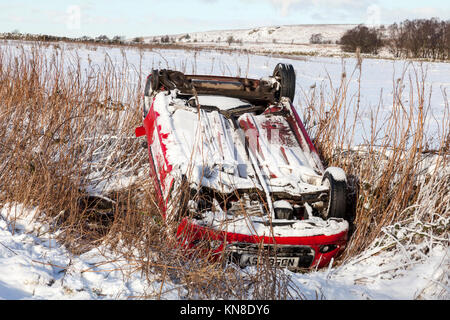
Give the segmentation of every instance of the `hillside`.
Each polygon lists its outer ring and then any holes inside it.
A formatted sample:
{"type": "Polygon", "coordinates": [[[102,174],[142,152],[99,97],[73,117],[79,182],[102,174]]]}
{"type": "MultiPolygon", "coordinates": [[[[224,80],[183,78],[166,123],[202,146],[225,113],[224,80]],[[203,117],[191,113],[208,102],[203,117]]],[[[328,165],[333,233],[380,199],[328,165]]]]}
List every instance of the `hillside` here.
{"type": "MultiPolygon", "coordinates": [[[[249,29],[225,30],[221,30],[202,32],[198,32],[186,34],[168,35],[171,40],[172,38],[175,42],[192,43],[198,42],[221,43],[226,43],[228,38],[232,37],[237,41],[241,41],[245,43],[268,43],[297,44],[309,44],[312,34],[321,34],[323,42],[329,42],[334,43],[348,30],[354,27],[355,25],[340,24],[336,25],[328,24],[321,24],[319,25],[290,25],[282,26],[260,27],[249,29]]],[[[160,40],[164,35],[143,38],[147,42],[152,42],[156,40],[160,40]]]]}

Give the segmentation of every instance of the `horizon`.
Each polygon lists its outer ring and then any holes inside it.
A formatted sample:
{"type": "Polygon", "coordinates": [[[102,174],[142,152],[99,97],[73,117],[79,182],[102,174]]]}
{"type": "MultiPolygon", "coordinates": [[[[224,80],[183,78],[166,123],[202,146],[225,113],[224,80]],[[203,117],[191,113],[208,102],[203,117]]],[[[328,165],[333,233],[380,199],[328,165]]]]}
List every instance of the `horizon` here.
{"type": "Polygon", "coordinates": [[[123,2],[116,0],[78,0],[66,1],[42,0],[37,4],[30,0],[20,0],[10,4],[4,0],[0,0],[0,34],[16,31],[25,34],[44,34],[72,38],[86,36],[94,38],[102,34],[109,37],[120,36],[130,38],[228,30],[242,30],[260,27],[304,25],[356,25],[363,24],[372,26],[387,25],[408,19],[437,18],[446,22],[450,17],[450,3],[440,0],[428,0],[425,6],[418,0],[402,0],[392,3],[387,0],[261,0],[193,0],[186,2],[170,0],[163,2],[138,0],[123,2]]]}
{"type": "MultiPolygon", "coordinates": [[[[187,32],[183,32],[171,34],[160,34],[148,36],[140,36],[143,37],[158,37],[167,35],[171,36],[182,35],[189,33],[189,34],[202,33],[216,32],[223,31],[225,32],[230,31],[243,31],[247,30],[252,29],[251,27],[247,28],[240,28],[218,29],[213,29],[201,31],[187,32]]],[[[362,24],[342,23],[328,23],[330,24],[322,23],[315,24],[295,24],[277,25],[257,26],[252,28],[272,27],[286,27],[307,26],[357,26],[362,24]]],[[[0,31],[0,34],[17,32],[20,34],[41,35],[56,36],[52,34],[34,33],[22,32],[17,29],[12,31],[4,32],[0,31]]],[[[60,36],[60,37],[75,38],[77,37],[60,36]]],[[[104,34],[99,34],[97,36],[101,36],[104,34]]],[[[94,39],[96,36],[90,36],[94,39]]],[[[112,36],[107,38],[114,38],[112,36]]],[[[131,39],[130,37],[126,39],[131,39]]],[[[79,36],[81,37],[85,35],[79,36]]]]}

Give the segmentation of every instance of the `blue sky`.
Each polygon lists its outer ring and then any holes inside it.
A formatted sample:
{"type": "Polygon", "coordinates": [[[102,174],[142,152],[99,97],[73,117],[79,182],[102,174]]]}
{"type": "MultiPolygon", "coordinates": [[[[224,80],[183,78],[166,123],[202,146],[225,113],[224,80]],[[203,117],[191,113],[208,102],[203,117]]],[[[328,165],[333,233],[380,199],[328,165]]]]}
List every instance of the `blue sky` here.
{"type": "Polygon", "coordinates": [[[401,0],[397,1],[387,0],[192,0],[188,1],[172,0],[132,0],[128,1],[112,0],[36,0],[0,0],[0,32],[9,32],[16,30],[26,33],[47,34],[75,37],[85,35],[94,37],[103,34],[111,37],[117,35],[129,37],[186,33],[200,31],[247,28],[259,26],[296,24],[325,24],[329,23],[344,24],[375,23],[388,24],[406,19],[438,17],[443,20],[450,20],[450,0],[401,0]]]}

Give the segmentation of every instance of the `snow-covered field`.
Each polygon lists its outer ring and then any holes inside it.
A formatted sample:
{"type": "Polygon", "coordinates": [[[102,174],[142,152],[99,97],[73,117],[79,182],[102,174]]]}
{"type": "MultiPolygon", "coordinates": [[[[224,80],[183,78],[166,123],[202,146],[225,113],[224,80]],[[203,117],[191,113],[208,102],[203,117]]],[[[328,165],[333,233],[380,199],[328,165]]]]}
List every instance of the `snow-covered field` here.
{"type": "MultiPolygon", "coordinates": [[[[190,73],[261,77],[272,73],[273,69],[278,62],[292,63],[297,73],[297,91],[295,100],[301,113],[305,106],[305,100],[314,88],[323,88],[325,93],[338,88],[344,71],[349,82],[348,103],[355,103],[359,85],[361,89],[360,103],[364,117],[360,120],[353,144],[363,144],[369,138],[367,132],[374,110],[381,106],[378,116],[382,125],[383,119],[392,111],[393,85],[405,73],[404,97],[409,102],[410,90],[416,90],[414,74],[426,71],[426,85],[432,119],[428,124],[427,135],[430,139],[443,129],[439,127],[439,120],[449,115],[444,114],[448,99],[446,94],[450,89],[450,63],[425,63],[363,59],[361,82],[357,80],[358,71],[350,77],[357,63],[355,58],[304,57],[299,60],[249,54],[218,52],[213,50],[197,51],[165,50],[141,51],[137,49],[129,49],[68,45],[60,44],[69,58],[73,60],[80,59],[81,66],[103,65],[106,54],[119,67],[126,57],[128,63],[137,66],[130,74],[124,75],[132,85],[138,83],[140,75],[142,80],[153,68],[170,68],[190,73]],[[411,89],[408,80],[411,75],[413,80],[411,89]]],[[[56,235],[48,233],[49,226],[37,219],[41,213],[32,208],[25,208],[20,204],[9,204],[0,209],[0,299],[125,299],[135,297],[173,299],[183,299],[185,292],[183,287],[169,281],[162,283],[156,275],[154,282],[147,283],[135,266],[107,248],[101,246],[81,255],[73,255],[55,240],[56,235]]],[[[385,229],[376,243],[359,256],[354,257],[338,267],[304,273],[293,273],[286,271],[295,287],[292,294],[300,293],[296,298],[317,299],[450,299],[448,231],[441,240],[425,233],[426,243],[417,247],[412,240],[406,245],[396,245],[402,237],[409,237],[408,228],[412,228],[421,221],[414,220],[403,225],[385,229]]],[[[434,222],[448,229],[449,217],[442,217],[434,222]]],[[[10,42],[1,44],[14,52],[21,43],[10,42]]],[[[49,54],[58,49],[50,45],[47,49],[49,54]]],[[[380,125],[380,137],[384,130],[380,125]]],[[[24,44],[27,51],[30,45],[24,44]]]]}
{"type": "MultiPolygon", "coordinates": [[[[202,32],[187,33],[168,36],[176,41],[188,43],[199,42],[203,42],[218,43],[222,42],[226,43],[228,37],[232,36],[236,40],[241,40],[245,43],[271,43],[275,42],[289,44],[306,44],[310,43],[311,36],[315,34],[321,34],[322,40],[334,43],[341,38],[346,31],[355,27],[357,25],[341,24],[334,25],[330,24],[316,25],[293,25],[275,26],[259,27],[250,29],[222,30],[202,32]]],[[[150,42],[154,40],[160,40],[161,36],[165,35],[150,37],[145,37],[143,41],[150,42]]]]}
{"type": "Polygon", "coordinates": [[[342,53],[339,47],[336,43],[346,31],[355,27],[357,25],[345,25],[347,24],[329,25],[326,24],[322,25],[289,25],[281,26],[259,27],[250,29],[222,30],[171,35],[165,35],[149,37],[144,37],[143,40],[148,43],[161,41],[161,38],[168,36],[171,42],[178,43],[195,47],[206,47],[223,48],[245,50],[255,53],[292,54],[330,55],[339,55],[342,53]],[[310,40],[313,35],[320,35],[321,43],[311,44],[310,40]]]}
{"type": "MultiPolygon", "coordinates": [[[[343,52],[337,43],[345,33],[347,31],[357,26],[353,24],[318,24],[314,25],[289,25],[258,27],[250,29],[220,30],[169,35],[161,35],[148,37],[144,37],[143,41],[147,43],[161,42],[161,40],[168,39],[172,43],[181,44],[195,48],[209,48],[230,49],[240,51],[248,51],[254,53],[278,55],[310,56],[321,56],[332,57],[349,56],[354,54],[343,52]],[[311,42],[311,36],[316,36],[321,41],[315,42],[311,42]]],[[[389,58],[393,58],[393,56],[388,50],[383,48],[378,54],[378,57],[389,58]]]]}

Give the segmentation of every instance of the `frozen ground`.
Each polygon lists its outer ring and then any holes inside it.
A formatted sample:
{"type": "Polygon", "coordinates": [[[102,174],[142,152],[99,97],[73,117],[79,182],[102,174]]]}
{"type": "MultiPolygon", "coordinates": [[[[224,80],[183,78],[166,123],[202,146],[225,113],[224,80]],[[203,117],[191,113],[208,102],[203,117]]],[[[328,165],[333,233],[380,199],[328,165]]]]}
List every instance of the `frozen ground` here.
{"type": "MultiPolygon", "coordinates": [[[[32,209],[26,209],[19,205],[8,205],[0,210],[0,299],[118,299],[143,298],[182,299],[186,293],[183,287],[166,280],[162,286],[158,277],[148,284],[137,270],[137,266],[126,262],[123,258],[103,247],[95,249],[78,256],[73,255],[54,240],[55,235],[47,232],[49,226],[32,220],[39,213],[32,209]]],[[[292,281],[294,295],[301,299],[337,299],[341,300],[382,299],[450,299],[450,289],[443,284],[448,276],[449,258],[448,248],[436,244],[424,262],[407,263],[408,256],[398,251],[387,251],[381,246],[373,247],[360,256],[354,258],[338,268],[324,269],[305,274],[286,272],[292,281]]]]}
{"type": "MultiPolygon", "coordinates": [[[[32,219],[40,212],[17,205],[7,205],[0,210],[0,299],[123,299],[136,297],[182,299],[185,290],[173,283],[165,282],[163,286],[157,276],[148,286],[134,265],[128,263],[119,255],[101,247],[78,256],[72,255],[55,241],[55,235],[47,232],[48,226],[32,219]]],[[[395,239],[407,233],[408,224],[397,228],[387,228],[378,242],[361,255],[352,259],[339,267],[302,274],[287,273],[292,279],[300,298],[315,299],[450,299],[449,276],[449,248],[441,241],[430,236],[423,251],[415,246],[399,246],[394,250],[389,250],[395,239]]],[[[214,51],[187,51],[167,50],[141,51],[132,49],[80,47],[70,44],[63,47],[68,57],[67,61],[79,59],[84,68],[101,66],[107,54],[119,67],[125,58],[137,67],[126,76],[131,84],[137,84],[152,68],[172,68],[189,73],[199,73],[256,77],[270,75],[277,62],[288,62],[293,64],[297,74],[297,90],[296,101],[301,112],[304,107],[304,97],[310,93],[311,88],[323,86],[326,91],[337,87],[344,69],[349,79],[357,61],[352,58],[309,57],[293,60],[258,55],[221,53],[214,51]]],[[[445,116],[442,111],[448,100],[444,93],[450,91],[450,63],[413,63],[397,61],[364,59],[362,67],[361,90],[361,106],[366,112],[367,119],[362,118],[354,141],[355,145],[363,142],[367,137],[366,128],[372,111],[381,102],[380,120],[391,111],[393,83],[404,72],[408,76],[421,69],[427,70],[426,85],[429,90],[431,111],[437,121],[429,123],[428,134],[431,138],[437,128],[438,120],[445,116]]],[[[355,76],[349,83],[349,97],[356,97],[358,83],[355,76]]],[[[14,52],[20,43],[1,44],[14,52]]],[[[409,96],[409,84],[405,82],[405,98],[409,96]]],[[[50,53],[59,49],[49,46],[46,50],[50,53]]],[[[441,222],[448,228],[448,217],[441,222]]]]}

